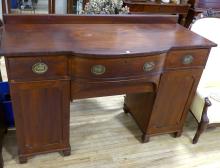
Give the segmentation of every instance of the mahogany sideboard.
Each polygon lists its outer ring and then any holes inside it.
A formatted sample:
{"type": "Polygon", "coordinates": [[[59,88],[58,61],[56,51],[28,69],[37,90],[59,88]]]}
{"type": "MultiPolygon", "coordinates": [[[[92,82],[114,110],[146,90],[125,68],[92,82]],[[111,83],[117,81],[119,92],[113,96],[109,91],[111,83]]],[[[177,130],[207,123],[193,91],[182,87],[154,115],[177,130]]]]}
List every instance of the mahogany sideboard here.
{"type": "Polygon", "coordinates": [[[182,4],[168,3],[163,3],[159,0],[157,0],[154,2],[142,0],[123,0],[124,4],[128,6],[131,14],[138,14],[142,13],[149,14],[174,14],[179,15],[179,19],[178,22],[183,25],[185,24],[185,20],[189,10],[190,6],[190,4],[186,3],[182,4]]]}
{"type": "Polygon", "coordinates": [[[143,133],[142,141],[147,142],[150,136],[167,133],[174,133],[177,137],[181,135],[183,126],[189,107],[207,60],[210,50],[215,44],[177,24],[174,17],[138,15],[112,16],[61,16],[53,15],[24,16],[4,15],[4,26],[2,31],[0,54],[5,56],[15,120],[20,163],[26,163],[28,157],[41,153],[60,151],[65,155],[70,155],[69,132],[70,108],[70,101],[84,98],[122,94],[126,94],[124,108],[125,112],[129,112],[134,118],[143,133]]]}

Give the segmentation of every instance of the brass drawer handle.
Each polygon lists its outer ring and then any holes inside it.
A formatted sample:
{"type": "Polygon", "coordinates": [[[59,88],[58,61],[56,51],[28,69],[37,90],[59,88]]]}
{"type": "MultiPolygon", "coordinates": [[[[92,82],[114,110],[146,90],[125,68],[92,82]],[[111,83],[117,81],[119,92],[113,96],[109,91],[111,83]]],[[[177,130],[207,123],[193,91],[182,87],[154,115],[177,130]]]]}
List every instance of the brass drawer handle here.
{"type": "Polygon", "coordinates": [[[146,72],[152,71],[155,67],[155,63],[153,62],[146,62],[143,67],[143,70],[146,72]]]}
{"type": "Polygon", "coordinates": [[[191,55],[185,55],[182,60],[182,64],[187,65],[192,63],[194,59],[195,58],[191,55]]]}
{"type": "Polygon", "coordinates": [[[39,62],[35,64],[32,66],[32,71],[37,74],[43,74],[47,72],[48,68],[47,64],[46,64],[42,62],[39,62]]]}
{"type": "Polygon", "coordinates": [[[101,75],[105,73],[106,69],[106,67],[102,65],[94,65],[93,67],[92,65],[91,72],[95,75],[101,75]]]}

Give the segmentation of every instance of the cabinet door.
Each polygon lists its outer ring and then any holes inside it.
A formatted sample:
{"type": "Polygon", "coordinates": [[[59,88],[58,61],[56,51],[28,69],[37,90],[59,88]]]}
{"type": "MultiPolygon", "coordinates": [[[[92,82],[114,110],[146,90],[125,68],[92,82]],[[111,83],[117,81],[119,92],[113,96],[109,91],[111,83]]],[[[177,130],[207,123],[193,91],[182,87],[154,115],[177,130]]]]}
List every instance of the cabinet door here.
{"type": "Polygon", "coordinates": [[[17,135],[17,139],[20,149],[19,148],[20,154],[25,154],[37,152],[53,151],[54,150],[58,151],[60,147],[60,149],[69,147],[69,104],[70,100],[69,91],[70,86],[69,81],[61,80],[55,81],[28,82],[24,83],[10,83],[11,94],[13,103],[13,108],[15,116],[16,129],[17,135]]]}
{"type": "Polygon", "coordinates": [[[170,71],[166,72],[162,75],[157,96],[155,100],[154,108],[153,109],[152,114],[147,132],[149,134],[153,134],[169,132],[176,132],[181,131],[189,106],[189,105],[196,90],[202,72],[201,68],[196,70],[188,70],[170,71]]]}

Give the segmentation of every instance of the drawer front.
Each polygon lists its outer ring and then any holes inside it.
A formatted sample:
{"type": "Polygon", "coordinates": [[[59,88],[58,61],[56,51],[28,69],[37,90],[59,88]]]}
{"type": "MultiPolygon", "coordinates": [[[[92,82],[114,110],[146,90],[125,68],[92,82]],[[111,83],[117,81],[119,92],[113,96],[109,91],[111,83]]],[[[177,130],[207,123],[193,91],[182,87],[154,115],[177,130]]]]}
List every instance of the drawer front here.
{"type": "Polygon", "coordinates": [[[68,70],[68,61],[66,56],[45,56],[41,57],[12,57],[7,59],[7,63],[8,69],[9,80],[21,81],[26,80],[37,80],[62,79],[67,78],[68,70]]]}
{"type": "Polygon", "coordinates": [[[76,78],[99,79],[130,78],[156,73],[160,73],[163,69],[163,67],[165,59],[165,54],[161,54],[161,55],[150,56],[131,58],[125,58],[99,59],[79,58],[76,57],[72,59],[72,78],[76,78]]]}
{"type": "Polygon", "coordinates": [[[141,4],[128,4],[130,3],[126,4],[129,8],[129,11],[132,12],[143,13],[143,12],[147,13],[145,12],[150,13],[156,13],[160,12],[160,7],[158,6],[153,6],[141,4]]]}
{"type": "Polygon", "coordinates": [[[171,68],[177,68],[198,67],[205,67],[206,62],[208,57],[209,51],[208,49],[198,49],[194,50],[183,50],[179,51],[177,50],[171,51],[168,53],[165,66],[167,69],[171,68]]]}
{"type": "Polygon", "coordinates": [[[177,13],[182,14],[187,14],[190,7],[190,5],[186,4],[188,5],[182,6],[183,5],[179,6],[177,4],[176,9],[177,13]]]}
{"type": "Polygon", "coordinates": [[[107,96],[132,93],[150,92],[154,92],[158,87],[159,82],[160,78],[160,74],[156,75],[148,76],[147,78],[143,78],[131,80],[108,81],[98,81],[78,80],[80,79],[71,81],[71,100],[85,98],[96,97],[103,96],[107,96]]]}
{"type": "Polygon", "coordinates": [[[159,9],[160,12],[165,13],[170,13],[168,12],[173,13],[175,13],[173,14],[178,13],[176,9],[176,6],[160,6],[159,9]]]}
{"type": "Polygon", "coordinates": [[[138,5],[143,6],[143,11],[139,11],[142,12],[151,13],[155,13],[160,12],[160,7],[158,6],[153,6],[141,4],[138,5]]]}

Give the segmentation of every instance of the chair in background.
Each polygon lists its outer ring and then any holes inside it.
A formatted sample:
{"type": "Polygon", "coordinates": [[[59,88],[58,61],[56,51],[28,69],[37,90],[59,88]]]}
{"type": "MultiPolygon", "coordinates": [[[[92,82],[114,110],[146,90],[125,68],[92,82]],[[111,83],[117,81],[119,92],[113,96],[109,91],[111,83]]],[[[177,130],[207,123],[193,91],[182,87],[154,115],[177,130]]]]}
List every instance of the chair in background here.
{"type": "Polygon", "coordinates": [[[191,28],[192,31],[203,36],[208,39],[218,44],[218,46],[212,49],[209,56],[206,67],[201,78],[196,94],[192,102],[190,109],[193,115],[198,122],[198,126],[197,131],[193,139],[193,144],[196,144],[202,132],[208,127],[216,126],[220,126],[220,74],[219,76],[220,68],[220,35],[219,37],[220,31],[220,18],[214,17],[218,15],[218,14],[211,11],[204,13],[203,16],[207,16],[209,17],[202,18],[195,21],[191,28]]]}

